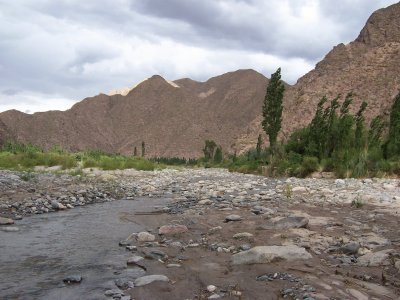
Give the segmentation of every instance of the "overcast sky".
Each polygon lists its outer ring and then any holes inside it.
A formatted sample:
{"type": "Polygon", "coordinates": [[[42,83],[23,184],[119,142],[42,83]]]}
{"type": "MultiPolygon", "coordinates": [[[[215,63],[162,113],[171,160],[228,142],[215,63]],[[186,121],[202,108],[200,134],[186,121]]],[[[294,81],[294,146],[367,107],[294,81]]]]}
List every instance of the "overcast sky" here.
{"type": "Polygon", "coordinates": [[[226,72],[246,68],[252,68],[268,76],[281,66],[283,79],[292,84],[300,77],[312,69],[319,60],[338,43],[347,43],[355,39],[371,13],[377,9],[398,2],[391,0],[178,0],[0,0],[0,112],[13,108],[26,112],[31,112],[69,108],[73,103],[102,92],[107,93],[112,89],[130,86],[156,73],[171,80],[187,77],[201,81],[226,72]]]}

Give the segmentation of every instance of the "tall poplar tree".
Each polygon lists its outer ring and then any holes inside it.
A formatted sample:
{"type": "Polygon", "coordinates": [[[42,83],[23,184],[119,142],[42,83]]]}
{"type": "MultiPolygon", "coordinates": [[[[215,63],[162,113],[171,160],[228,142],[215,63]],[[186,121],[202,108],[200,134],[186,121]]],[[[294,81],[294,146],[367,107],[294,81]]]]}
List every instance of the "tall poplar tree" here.
{"type": "Polygon", "coordinates": [[[276,144],[278,134],[281,128],[282,118],[282,112],[283,108],[282,101],[285,88],[284,84],[281,80],[281,68],[278,68],[276,72],[271,75],[271,78],[268,84],[262,110],[263,116],[262,126],[269,138],[270,146],[273,150],[276,144]]]}

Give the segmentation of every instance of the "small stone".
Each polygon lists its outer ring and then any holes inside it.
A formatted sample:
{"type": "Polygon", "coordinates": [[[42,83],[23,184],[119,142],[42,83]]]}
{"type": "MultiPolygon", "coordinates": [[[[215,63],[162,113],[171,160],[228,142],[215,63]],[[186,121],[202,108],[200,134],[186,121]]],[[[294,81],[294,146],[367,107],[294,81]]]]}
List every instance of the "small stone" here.
{"type": "Polygon", "coordinates": [[[217,227],[210,228],[208,231],[209,234],[213,234],[218,231],[222,230],[222,227],[221,226],[217,226],[217,227]]]}
{"type": "Polygon", "coordinates": [[[357,254],[360,247],[361,246],[357,243],[353,242],[346,244],[340,247],[339,250],[340,251],[345,254],[352,255],[357,254]]]}
{"type": "Polygon", "coordinates": [[[1,228],[0,226],[0,230],[7,232],[18,232],[19,230],[19,228],[14,226],[2,226],[1,228]]]}
{"type": "Polygon", "coordinates": [[[205,200],[201,200],[197,203],[200,205],[208,205],[212,204],[212,201],[208,199],[203,199],[205,200]]]}
{"type": "Polygon", "coordinates": [[[301,186],[297,186],[293,188],[292,191],[293,193],[302,194],[309,192],[307,191],[309,190],[305,187],[301,186]]]}
{"type": "Polygon", "coordinates": [[[250,248],[251,250],[251,245],[249,244],[243,244],[239,246],[240,250],[245,251],[249,250],[250,248]]]}
{"type": "Polygon", "coordinates": [[[221,298],[221,296],[217,294],[214,294],[208,297],[208,299],[212,300],[213,299],[217,299],[221,298]]]}
{"type": "Polygon", "coordinates": [[[124,295],[123,291],[122,291],[119,289],[113,289],[105,291],[104,295],[109,297],[116,298],[120,298],[124,295]]]}
{"type": "Polygon", "coordinates": [[[140,256],[135,256],[137,255],[133,256],[129,258],[128,257],[127,264],[129,265],[136,264],[142,260],[144,260],[144,258],[140,256]]]}
{"type": "Polygon", "coordinates": [[[119,246],[128,246],[132,243],[131,242],[127,240],[123,240],[119,242],[119,246]]]}
{"type": "Polygon", "coordinates": [[[239,221],[242,220],[242,217],[238,215],[232,214],[225,217],[225,222],[235,221],[239,221]]]}
{"type": "Polygon", "coordinates": [[[232,237],[236,239],[252,238],[253,236],[253,234],[246,232],[240,232],[242,233],[237,233],[232,237]]]}
{"type": "Polygon", "coordinates": [[[155,281],[159,281],[168,282],[169,280],[169,278],[167,276],[163,275],[148,275],[136,279],[134,282],[135,287],[138,287],[146,285],[151,283],[155,281]]]}
{"type": "Polygon", "coordinates": [[[167,268],[179,268],[182,266],[179,264],[169,264],[168,263],[167,268]]]}
{"type": "Polygon", "coordinates": [[[140,242],[151,242],[155,240],[155,236],[154,235],[147,232],[140,232],[137,236],[137,240],[140,242]]]}
{"type": "Polygon", "coordinates": [[[78,275],[72,275],[65,277],[63,280],[64,283],[69,284],[80,283],[82,280],[82,276],[78,275]]]}
{"type": "Polygon", "coordinates": [[[217,288],[217,287],[213,285],[209,285],[208,284],[207,289],[209,292],[214,292],[217,288]]]}
{"type": "Polygon", "coordinates": [[[129,289],[134,287],[134,283],[128,279],[126,278],[118,278],[120,279],[116,279],[115,282],[116,286],[124,290],[129,289]]]}
{"type": "Polygon", "coordinates": [[[187,226],[183,225],[165,225],[160,227],[158,232],[160,236],[161,235],[171,235],[184,233],[188,231],[188,230],[187,226]]]}
{"type": "Polygon", "coordinates": [[[14,224],[14,220],[13,220],[9,218],[0,217],[0,225],[9,225],[14,224]]]}
{"type": "Polygon", "coordinates": [[[273,227],[277,229],[282,229],[299,228],[303,228],[307,227],[308,223],[309,223],[309,219],[305,217],[299,216],[289,216],[278,221],[273,224],[273,227]]]}
{"type": "Polygon", "coordinates": [[[128,251],[137,251],[137,246],[127,245],[126,248],[128,251]]]}

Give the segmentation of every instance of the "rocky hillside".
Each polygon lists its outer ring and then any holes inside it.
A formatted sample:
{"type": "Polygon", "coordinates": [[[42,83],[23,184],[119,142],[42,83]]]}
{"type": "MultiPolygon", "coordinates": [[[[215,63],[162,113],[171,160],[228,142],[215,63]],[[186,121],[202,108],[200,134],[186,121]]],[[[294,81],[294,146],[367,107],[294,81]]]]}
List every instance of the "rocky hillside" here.
{"type": "MultiPolygon", "coordinates": [[[[57,144],[69,150],[97,149],[128,154],[132,153],[134,145],[140,149],[141,141],[146,142],[147,156],[181,156],[192,157],[199,156],[205,139],[212,139],[221,145],[226,152],[241,151],[255,145],[258,134],[262,133],[261,124],[261,107],[268,79],[253,70],[240,70],[212,78],[205,82],[198,82],[186,78],[171,83],[159,76],[154,76],[119,94],[109,96],[103,94],[85,99],[65,112],[49,112],[30,115],[15,111],[8,111],[0,114],[0,141],[10,137],[21,142],[39,144],[47,148],[57,144]]],[[[347,45],[340,44],[333,48],[313,70],[298,80],[294,86],[288,86],[285,94],[283,124],[281,138],[286,138],[292,130],[306,124],[313,116],[317,102],[324,94],[330,98],[353,91],[355,111],[364,99],[369,104],[366,113],[367,121],[379,114],[387,114],[394,98],[400,88],[400,3],[374,12],[356,39],[347,45]]]]}
{"type": "Polygon", "coordinates": [[[109,96],[103,94],[83,100],[65,112],[53,111],[31,115],[12,110],[0,114],[0,118],[8,132],[14,139],[21,142],[38,144],[48,148],[56,144],[73,151],[87,149],[102,149],[106,151],[131,154],[135,146],[140,150],[142,140],[146,145],[147,156],[178,156],[193,157],[200,156],[205,139],[214,139],[225,149],[231,149],[239,134],[244,134],[248,125],[260,112],[267,79],[262,75],[252,70],[240,70],[212,78],[205,82],[198,82],[188,79],[183,79],[172,83],[156,75],[144,81],[129,91],[125,96],[118,94],[109,96]]]}
{"type": "MultiPolygon", "coordinates": [[[[375,11],[371,16],[357,38],[352,42],[346,45],[340,44],[334,47],[314,69],[299,79],[295,85],[286,90],[284,102],[284,110],[282,138],[287,138],[292,130],[308,123],[314,115],[316,106],[321,97],[325,95],[330,99],[339,94],[344,95],[353,90],[354,95],[353,110],[357,110],[364,100],[369,104],[365,114],[368,122],[375,116],[380,114],[387,115],[395,97],[400,89],[400,3],[375,11]]],[[[258,134],[263,132],[260,125],[261,116],[257,116],[249,126],[248,133],[241,136],[238,140],[238,144],[245,149],[250,143],[255,144],[258,134]]]]}

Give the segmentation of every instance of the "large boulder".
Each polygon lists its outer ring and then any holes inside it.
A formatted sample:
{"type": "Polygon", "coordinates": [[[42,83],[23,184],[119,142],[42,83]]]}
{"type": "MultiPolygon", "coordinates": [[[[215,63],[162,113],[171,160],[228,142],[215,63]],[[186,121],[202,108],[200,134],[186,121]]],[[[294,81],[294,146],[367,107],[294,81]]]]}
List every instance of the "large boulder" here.
{"type": "Polygon", "coordinates": [[[259,246],[251,248],[250,250],[238,253],[232,256],[232,262],[234,265],[247,264],[254,264],[269,263],[284,260],[288,261],[301,260],[311,259],[312,258],[311,254],[307,252],[304,248],[293,245],[287,246],[259,246]]]}

